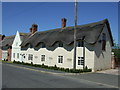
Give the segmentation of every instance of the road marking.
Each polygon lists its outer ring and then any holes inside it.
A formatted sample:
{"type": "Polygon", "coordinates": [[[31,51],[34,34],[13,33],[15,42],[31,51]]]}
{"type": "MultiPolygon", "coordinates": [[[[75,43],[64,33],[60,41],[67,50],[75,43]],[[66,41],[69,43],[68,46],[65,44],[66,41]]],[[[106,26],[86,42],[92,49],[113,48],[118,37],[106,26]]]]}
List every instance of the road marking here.
{"type": "MultiPolygon", "coordinates": [[[[65,75],[69,75],[67,73],[64,73],[64,74],[62,73],[47,72],[47,71],[42,71],[42,70],[35,70],[35,69],[27,68],[27,67],[21,67],[22,66],[10,65],[10,64],[5,64],[9,66],[12,66],[12,67],[17,67],[17,68],[26,69],[26,70],[36,71],[36,72],[49,73],[49,74],[59,75],[59,76],[62,76],[65,77],[65,75]]],[[[108,85],[109,84],[99,83],[100,82],[90,81],[85,79],[81,79],[89,82],[92,82],[92,83],[99,84],[99,85],[104,85],[104,86],[113,87],[113,88],[120,88],[120,87],[114,86],[113,85],[108,85]]],[[[69,73],[73,75],[79,75],[75,73],[69,73]]],[[[67,78],[77,79],[78,80],[77,78],[67,77],[67,78]]],[[[80,74],[79,74],[80,75],[80,74]]]]}

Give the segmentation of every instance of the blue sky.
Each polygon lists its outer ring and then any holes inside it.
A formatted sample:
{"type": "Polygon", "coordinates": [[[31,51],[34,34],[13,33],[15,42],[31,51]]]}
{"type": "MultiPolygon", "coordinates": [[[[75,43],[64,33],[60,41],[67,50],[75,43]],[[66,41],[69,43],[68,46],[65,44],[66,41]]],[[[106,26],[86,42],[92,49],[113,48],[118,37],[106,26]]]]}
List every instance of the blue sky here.
{"type": "MultiPolygon", "coordinates": [[[[73,26],[74,24],[74,3],[72,2],[33,2],[3,2],[2,5],[2,31],[3,29],[2,34],[4,34],[7,36],[16,34],[16,31],[28,33],[29,31],[29,29],[33,23],[39,24],[38,25],[38,31],[43,31],[58,28],[62,27],[61,26],[61,18],[65,17],[66,19],[67,17],[67,26],[73,26]]],[[[79,2],[78,5],[78,25],[86,24],[99,21],[107,18],[109,20],[111,29],[112,31],[113,38],[115,39],[116,43],[118,43],[118,3],[116,2],[79,2]]]]}

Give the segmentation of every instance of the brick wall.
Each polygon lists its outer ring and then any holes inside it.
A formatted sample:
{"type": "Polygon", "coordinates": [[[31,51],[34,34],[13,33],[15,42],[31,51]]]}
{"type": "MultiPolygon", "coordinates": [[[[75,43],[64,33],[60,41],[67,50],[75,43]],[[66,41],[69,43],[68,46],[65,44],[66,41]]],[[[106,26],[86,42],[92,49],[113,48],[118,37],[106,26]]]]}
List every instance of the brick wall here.
{"type": "Polygon", "coordinates": [[[11,61],[11,56],[12,48],[10,48],[12,47],[8,48],[8,56],[7,57],[8,61],[11,61]]]}

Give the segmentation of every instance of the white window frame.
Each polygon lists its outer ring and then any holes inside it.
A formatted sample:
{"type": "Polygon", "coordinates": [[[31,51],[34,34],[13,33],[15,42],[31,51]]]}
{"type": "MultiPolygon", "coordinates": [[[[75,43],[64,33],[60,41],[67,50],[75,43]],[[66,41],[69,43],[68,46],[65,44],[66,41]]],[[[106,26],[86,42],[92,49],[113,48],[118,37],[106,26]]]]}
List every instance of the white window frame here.
{"type": "Polygon", "coordinates": [[[80,66],[84,66],[84,57],[78,57],[78,65],[80,66]]]}
{"type": "Polygon", "coordinates": [[[33,60],[33,54],[28,54],[28,60],[33,60]]]}
{"type": "Polygon", "coordinates": [[[16,46],[18,46],[18,42],[16,42],[16,46]]]}
{"type": "Polygon", "coordinates": [[[15,53],[13,53],[13,58],[15,58],[15,53]]]}
{"type": "Polygon", "coordinates": [[[41,60],[42,62],[45,61],[45,55],[41,55],[41,60]]]}
{"type": "Polygon", "coordinates": [[[58,63],[63,63],[63,56],[58,56],[58,63]]]}
{"type": "Polygon", "coordinates": [[[19,60],[19,53],[17,53],[17,57],[19,60]]]}

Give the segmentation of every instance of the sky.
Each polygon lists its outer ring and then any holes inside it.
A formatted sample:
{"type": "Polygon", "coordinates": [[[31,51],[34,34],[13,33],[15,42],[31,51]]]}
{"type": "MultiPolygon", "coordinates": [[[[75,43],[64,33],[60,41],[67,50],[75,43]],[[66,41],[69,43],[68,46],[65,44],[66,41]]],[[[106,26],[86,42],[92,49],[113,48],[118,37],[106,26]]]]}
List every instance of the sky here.
{"type": "MultiPolygon", "coordinates": [[[[74,2],[3,2],[2,5],[2,34],[5,34],[6,36],[15,35],[17,31],[27,33],[29,32],[29,28],[30,28],[32,24],[38,24],[38,31],[43,31],[52,29],[61,28],[61,18],[66,18],[67,20],[67,26],[74,26],[74,2]]],[[[116,2],[79,2],[78,5],[78,19],[77,24],[80,25],[91,23],[103,20],[107,18],[109,21],[113,37],[113,38],[117,44],[118,42],[118,3],[116,2]]]]}

